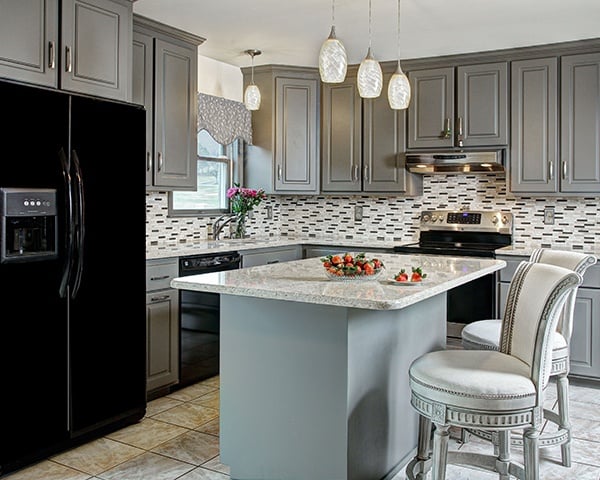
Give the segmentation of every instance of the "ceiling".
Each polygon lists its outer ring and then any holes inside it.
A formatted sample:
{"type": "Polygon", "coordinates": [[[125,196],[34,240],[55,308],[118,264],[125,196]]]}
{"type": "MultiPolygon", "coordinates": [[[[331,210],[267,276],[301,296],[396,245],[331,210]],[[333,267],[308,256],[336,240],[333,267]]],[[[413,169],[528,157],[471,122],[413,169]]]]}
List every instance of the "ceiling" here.
{"type": "MultiPolygon", "coordinates": [[[[600,0],[401,0],[400,57],[405,59],[481,51],[600,37],[600,0]]],[[[198,48],[200,55],[241,67],[250,65],[251,59],[243,50],[258,49],[264,53],[255,58],[255,65],[278,64],[316,67],[320,46],[329,33],[332,17],[331,0],[137,0],[134,4],[134,12],[200,36],[207,40],[198,48]]],[[[350,64],[358,64],[365,55],[369,42],[369,0],[335,0],[335,22],[337,37],[344,43],[350,64]]],[[[381,61],[398,59],[397,15],[397,0],[372,0],[372,50],[375,58],[381,61]]]]}

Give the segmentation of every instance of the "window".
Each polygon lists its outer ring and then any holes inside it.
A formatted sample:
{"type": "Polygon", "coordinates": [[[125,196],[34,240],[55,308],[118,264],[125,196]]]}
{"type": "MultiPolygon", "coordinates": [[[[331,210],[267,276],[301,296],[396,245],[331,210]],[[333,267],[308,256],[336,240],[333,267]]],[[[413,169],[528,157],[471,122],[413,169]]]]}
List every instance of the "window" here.
{"type": "Polygon", "coordinates": [[[226,195],[227,189],[231,187],[234,180],[238,155],[238,139],[229,145],[224,146],[216,142],[206,130],[201,130],[198,134],[197,179],[197,191],[173,191],[169,196],[169,214],[173,216],[184,216],[215,215],[229,212],[229,204],[226,195]]]}

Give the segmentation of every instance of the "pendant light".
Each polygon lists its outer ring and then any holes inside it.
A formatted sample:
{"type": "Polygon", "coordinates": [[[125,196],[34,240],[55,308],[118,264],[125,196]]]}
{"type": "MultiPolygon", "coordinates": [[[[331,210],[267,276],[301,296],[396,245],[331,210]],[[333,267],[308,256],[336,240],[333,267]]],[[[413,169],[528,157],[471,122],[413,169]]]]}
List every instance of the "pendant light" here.
{"type": "Polygon", "coordinates": [[[336,38],[335,29],[335,0],[332,0],[332,19],[331,30],[329,36],[321,46],[319,57],[319,69],[322,82],[327,83],[340,83],[344,81],[347,73],[347,56],[345,48],[341,41],[336,38]]]}
{"type": "Polygon", "coordinates": [[[357,79],[359,94],[362,98],[377,98],[381,93],[383,82],[383,76],[381,67],[378,61],[375,60],[372,54],[371,47],[372,40],[371,29],[371,0],[369,0],[369,45],[366,57],[364,58],[359,67],[357,79]]]}
{"type": "Polygon", "coordinates": [[[259,88],[254,83],[254,57],[263,53],[259,50],[253,49],[249,49],[244,52],[252,57],[251,76],[251,82],[246,88],[244,94],[244,104],[248,110],[257,110],[260,108],[261,98],[261,94],[259,88]]]}
{"type": "Polygon", "coordinates": [[[392,76],[388,85],[388,100],[391,108],[393,109],[400,110],[408,108],[411,97],[411,89],[409,81],[406,75],[402,70],[400,63],[400,6],[401,0],[398,0],[398,27],[397,31],[398,39],[398,59],[397,68],[395,72],[392,76]]]}

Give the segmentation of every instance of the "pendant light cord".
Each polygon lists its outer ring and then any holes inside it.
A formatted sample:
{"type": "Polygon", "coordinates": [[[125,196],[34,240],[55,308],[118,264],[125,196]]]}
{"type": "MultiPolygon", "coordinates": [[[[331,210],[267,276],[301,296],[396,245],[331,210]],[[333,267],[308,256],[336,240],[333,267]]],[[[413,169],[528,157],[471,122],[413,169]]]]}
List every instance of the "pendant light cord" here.
{"type": "Polygon", "coordinates": [[[397,49],[398,65],[400,65],[400,46],[401,42],[400,41],[400,6],[401,0],[398,0],[397,22],[397,49]]]}
{"type": "Polygon", "coordinates": [[[254,54],[251,53],[250,56],[251,54],[251,83],[254,84],[254,54]]]}
{"type": "Polygon", "coordinates": [[[332,26],[335,26],[335,0],[332,0],[332,26]]]}
{"type": "Polygon", "coordinates": [[[369,0],[369,50],[371,47],[372,41],[371,24],[372,20],[371,11],[371,0],[369,0]]]}

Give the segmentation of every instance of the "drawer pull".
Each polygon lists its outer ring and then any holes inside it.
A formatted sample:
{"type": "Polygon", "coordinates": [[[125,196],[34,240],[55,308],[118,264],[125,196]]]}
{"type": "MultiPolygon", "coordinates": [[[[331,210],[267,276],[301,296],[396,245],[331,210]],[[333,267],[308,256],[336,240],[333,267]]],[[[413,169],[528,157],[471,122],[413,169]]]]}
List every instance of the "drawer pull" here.
{"type": "Polygon", "coordinates": [[[277,259],[275,260],[268,261],[265,263],[270,264],[275,264],[280,262],[281,261],[277,259]]]}
{"type": "Polygon", "coordinates": [[[169,278],[169,275],[163,275],[165,276],[151,277],[150,279],[151,281],[155,281],[162,280],[169,278]]]}
{"type": "Polygon", "coordinates": [[[162,295],[164,296],[152,297],[151,298],[151,302],[155,302],[162,301],[166,300],[170,298],[169,295],[162,295]]]}

